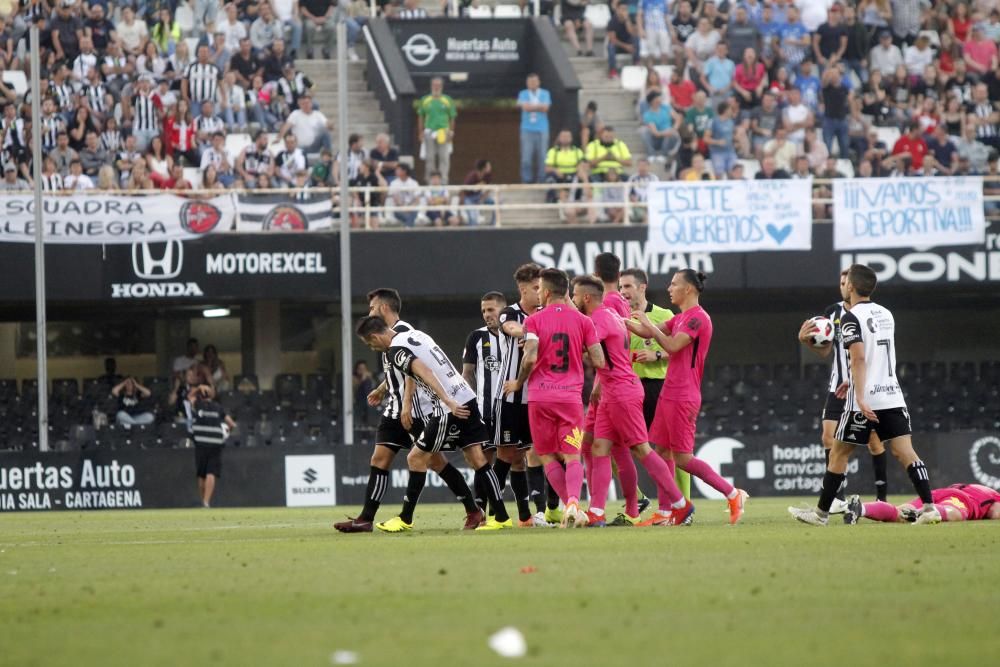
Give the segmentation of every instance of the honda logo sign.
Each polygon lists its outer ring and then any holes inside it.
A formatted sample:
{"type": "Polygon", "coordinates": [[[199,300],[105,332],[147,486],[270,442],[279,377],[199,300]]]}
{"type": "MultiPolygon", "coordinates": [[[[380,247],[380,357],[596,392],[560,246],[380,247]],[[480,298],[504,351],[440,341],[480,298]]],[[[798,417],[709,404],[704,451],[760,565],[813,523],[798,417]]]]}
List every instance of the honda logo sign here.
{"type": "Polygon", "coordinates": [[[136,277],[145,280],[165,280],[176,278],[181,272],[183,265],[183,243],[178,240],[168,240],[162,244],[163,249],[155,256],[153,246],[160,246],[161,244],[148,242],[133,243],[132,248],[132,259],[133,269],[136,277]]]}

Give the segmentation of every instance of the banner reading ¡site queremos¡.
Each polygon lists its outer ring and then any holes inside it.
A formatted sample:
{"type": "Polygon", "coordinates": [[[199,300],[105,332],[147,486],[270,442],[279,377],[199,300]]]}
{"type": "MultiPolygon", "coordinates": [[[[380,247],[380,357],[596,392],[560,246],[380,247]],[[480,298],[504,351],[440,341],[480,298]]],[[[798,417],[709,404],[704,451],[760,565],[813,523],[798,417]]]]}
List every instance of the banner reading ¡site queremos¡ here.
{"type": "MultiPolygon", "coordinates": [[[[64,194],[44,193],[43,198],[43,218],[45,242],[55,244],[124,244],[191,239],[215,232],[231,230],[236,212],[233,197],[229,194],[211,198],[189,198],[166,194],[147,196],[108,195],[104,194],[87,195],[82,193],[64,194]]],[[[0,195],[0,242],[18,242],[33,243],[35,239],[35,212],[33,196],[29,194],[0,195]]]]}

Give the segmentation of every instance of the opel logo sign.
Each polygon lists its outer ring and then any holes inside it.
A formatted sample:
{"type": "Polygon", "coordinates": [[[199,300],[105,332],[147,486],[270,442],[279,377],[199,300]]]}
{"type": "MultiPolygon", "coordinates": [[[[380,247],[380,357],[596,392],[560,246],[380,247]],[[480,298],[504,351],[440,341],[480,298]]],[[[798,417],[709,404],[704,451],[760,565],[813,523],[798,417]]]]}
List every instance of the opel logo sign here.
{"type": "Polygon", "coordinates": [[[429,35],[422,33],[418,33],[411,36],[401,48],[409,62],[416,67],[423,67],[429,65],[440,52],[434,41],[429,35]]]}

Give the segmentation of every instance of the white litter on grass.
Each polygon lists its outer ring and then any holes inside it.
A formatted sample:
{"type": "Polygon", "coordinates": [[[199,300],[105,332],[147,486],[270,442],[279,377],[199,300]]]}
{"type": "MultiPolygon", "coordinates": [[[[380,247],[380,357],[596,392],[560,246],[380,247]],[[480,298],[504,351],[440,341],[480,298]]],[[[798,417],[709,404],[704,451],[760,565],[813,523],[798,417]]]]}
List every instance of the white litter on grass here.
{"type": "Polygon", "coordinates": [[[357,664],[360,662],[360,658],[357,652],[346,650],[337,650],[331,654],[330,659],[331,663],[335,665],[350,665],[357,664]]]}
{"type": "Polygon", "coordinates": [[[499,630],[489,638],[488,643],[489,647],[499,655],[506,658],[521,658],[527,653],[527,646],[526,641],[522,633],[515,627],[509,626],[499,630]]]}

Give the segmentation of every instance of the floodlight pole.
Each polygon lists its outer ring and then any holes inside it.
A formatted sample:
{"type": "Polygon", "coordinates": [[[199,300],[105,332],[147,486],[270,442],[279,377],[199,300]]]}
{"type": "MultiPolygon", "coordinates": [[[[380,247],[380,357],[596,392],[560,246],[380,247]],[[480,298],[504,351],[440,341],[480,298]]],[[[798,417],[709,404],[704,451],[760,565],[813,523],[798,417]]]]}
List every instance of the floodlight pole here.
{"type": "Polygon", "coordinates": [[[336,25],[338,91],[338,142],[339,160],[340,270],[342,388],[341,393],[343,436],[343,445],[354,445],[353,383],[351,374],[353,369],[353,338],[351,288],[350,217],[350,194],[348,188],[348,93],[347,34],[346,21],[342,18],[336,25]]]}
{"type": "Polygon", "coordinates": [[[30,52],[32,113],[32,131],[31,136],[32,148],[35,242],[35,276],[37,383],[38,441],[39,451],[49,452],[48,429],[47,360],[45,257],[42,192],[41,188],[42,176],[41,129],[40,110],[41,103],[40,76],[39,33],[37,25],[32,25],[29,32],[31,44],[30,52]]]}

